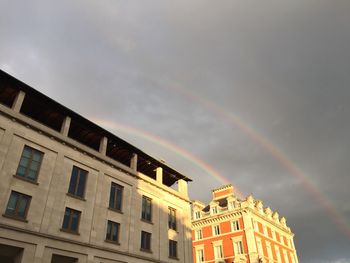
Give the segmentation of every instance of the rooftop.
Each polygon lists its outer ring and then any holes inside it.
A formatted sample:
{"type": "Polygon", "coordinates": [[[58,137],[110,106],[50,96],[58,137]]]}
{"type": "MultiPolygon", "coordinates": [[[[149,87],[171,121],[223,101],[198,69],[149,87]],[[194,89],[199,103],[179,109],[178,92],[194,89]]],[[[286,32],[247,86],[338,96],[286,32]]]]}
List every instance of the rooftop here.
{"type": "Polygon", "coordinates": [[[170,186],[180,179],[187,181],[193,181],[186,176],[172,168],[161,160],[159,160],[147,154],[141,150],[82,116],[36,90],[5,72],[0,69],[0,103],[10,108],[12,107],[20,91],[22,91],[26,94],[21,108],[20,113],[60,133],[63,124],[67,116],[71,118],[70,126],[68,134],[68,137],[98,152],[102,138],[107,138],[107,143],[106,156],[120,163],[129,167],[133,155],[137,153],[137,171],[150,177],[156,180],[156,168],[161,167],[163,170],[163,185],[170,186]]]}

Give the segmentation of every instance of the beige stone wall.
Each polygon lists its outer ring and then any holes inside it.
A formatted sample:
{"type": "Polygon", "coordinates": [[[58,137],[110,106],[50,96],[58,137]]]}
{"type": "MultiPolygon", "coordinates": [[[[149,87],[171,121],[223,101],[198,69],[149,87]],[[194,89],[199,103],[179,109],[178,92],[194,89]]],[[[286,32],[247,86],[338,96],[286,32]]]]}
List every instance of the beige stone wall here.
{"type": "Polygon", "coordinates": [[[15,112],[11,112],[0,104],[0,113],[4,111],[8,114],[0,114],[0,212],[4,213],[12,190],[32,196],[26,222],[18,221],[0,215],[0,244],[4,244],[24,248],[21,262],[51,262],[52,253],[78,258],[80,262],[192,262],[190,222],[190,205],[188,197],[141,174],[132,175],[80,150],[84,147],[77,143],[75,148],[71,141],[66,144],[60,134],[47,128],[38,129],[41,125],[15,112]],[[25,144],[39,150],[44,153],[37,184],[30,183],[14,177],[25,144]],[[88,171],[84,201],[67,195],[70,178],[73,164],[88,171]],[[79,235],[72,234],[60,231],[66,206],[81,211],[79,235]],[[124,186],[123,197],[122,214],[108,209],[109,196],[111,181],[124,186]],[[105,242],[107,220],[119,222],[121,226],[120,239],[120,245],[105,242]],[[141,221],[141,202],[142,194],[152,198],[152,224],[141,221]],[[140,252],[140,237],[141,229],[152,233],[152,253],[140,252]],[[179,261],[168,258],[168,238],[178,241],[178,253],[179,261]],[[168,206],[175,208],[177,212],[177,231],[168,229],[168,206]]]}

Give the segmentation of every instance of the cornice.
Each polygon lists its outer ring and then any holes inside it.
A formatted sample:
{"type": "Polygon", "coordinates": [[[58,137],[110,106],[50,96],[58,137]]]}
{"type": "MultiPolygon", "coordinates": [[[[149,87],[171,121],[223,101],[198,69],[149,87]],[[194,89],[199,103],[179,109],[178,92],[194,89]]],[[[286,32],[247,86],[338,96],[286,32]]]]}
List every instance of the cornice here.
{"type": "Polygon", "coordinates": [[[203,218],[198,219],[194,221],[192,221],[192,227],[194,228],[217,223],[224,221],[230,220],[240,216],[242,216],[245,211],[240,209],[239,210],[226,212],[221,214],[218,214],[203,218]]]}
{"type": "Polygon", "coordinates": [[[252,213],[256,216],[260,217],[262,220],[266,221],[274,226],[287,233],[293,236],[294,236],[294,234],[290,229],[289,231],[286,225],[286,227],[278,223],[273,220],[268,218],[265,214],[261,214],[260,212],[255,209],[253,209],[249,207],[248,207],[244,209],[252,213]]]}
{"type": "Polygon", "coordinates": [[[161,185],[154,180],[139,172],[134,170],[129,167],[110,158],[66,136],[22,114],[15,112],[11,109],[1,104],[0,105],[0,115],[1,115],[10,120],[19,123],[25,127],[39,133],[43,136],[53,139],[60,143],[64,145],[80,152],[104,164],[108,165],[113,168],[135,178],[151,184],[156,187],[177,197],[187,202],[190,202],[189,198],[184,196],[170,187],[165,186],[161,185]]]}

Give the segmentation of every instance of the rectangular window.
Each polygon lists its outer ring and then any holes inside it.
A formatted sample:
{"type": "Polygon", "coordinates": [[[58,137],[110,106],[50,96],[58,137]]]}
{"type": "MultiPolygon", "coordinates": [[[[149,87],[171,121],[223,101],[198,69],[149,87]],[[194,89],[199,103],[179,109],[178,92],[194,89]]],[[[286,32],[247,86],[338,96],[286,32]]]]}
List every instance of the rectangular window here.
{"type": "Polygon", "coordinates": [[[195,214],[195,219],[199,219],[201,216],[201,215],[200,211],[196,211],[195,214]]]}
{"type": "Polygon", "coordinates": [[[74,232],[78,232],[79,225],[81,212],[70,208],[66,208],[64,216],[63,224],[62,225],[62,229],[67,231],[74,232]]]}
{"type": "Polygon", "coordinates": [[[240,228],[239,221],[237,220],[233,221],[232,221],[231,225],[232,231],[236,231],[240,230],[240,228]]]}
{"type": "Polygon", "coordinates": [[[150,251],[151,249],[151,233],[145,232],[146,231],[141,231],[141,250],[145,250],[150,251]]]}
{"type": "Polygon", "coordinates": [[[236,255],[240,255],[244,253],[242,241],[235,241],[234,244],[234,250],[236,255]]]}
{"type": "Polygon", "coordinates": [[[268,255],[268,257],[271,261],[273,258],[272,249],[270,243],[268,242],[266,242],[266,247],[268,255]]]}
{"type": "Polygon", "coordinates": [[[197,262],[204,262],[204,250],[202,249],[198,249],[197,251],[196,249],[196,254],[197,262]]]}
{"type": "Polygon", "coordinates": [[[259,257],[263,257],[264,255],[262,244],[262,243],[261,239],[257,239],[256,243],[257,241],[257,248],[259,256],[259,257]]]}
{"type": "Polygon", "coordinates": [[[84,197],[86,178],[87,180],[87,174],[88,172],[75,166],[73,166],[68,192],[73,195],[76,196],[83,198],[84,197]]]}
{"type": "Polygon", "coordinates": [[[177,258],[177,241],[171,240],[169,240],[169,257],[173,258],[177,258]]]}
{"type": "Polygon", "coordinates": [[[108,220],[107,227],[106,240],[111,241],[117,243],[119,243],[119,239],[120,225],[119,223],[113,222],[108,220]]]}
{"type": "Polygon", "coordinates": [[[277,231],[276,234],[276,239],[279,243],[281,240],[280,239],[280,235],[277,231]]]}
{"type": "Polygon", "coordinates": [[[213,233],[216,237],[216,235],[220,235],[220,226],[219,225],[215,225],[214,227],[213,225],[213,233]]]}
{"type": "Polygon", "coordinates": [[[25,179],[36,182],[41,163],[43,157],[43,153],[39,151],[28,146],[24,146],[24,147],[19,164],[18,169],[17,167],[16,175],[24,178],[25,179]]]}
{"type": "Polygon", "coordinates": [[[196,230],[195,233],[195,239],[198,240],[202,239],[203,238],[202,234],[202,230],[200,229],[201,230],[196,230]]]}
{"type": "Polygon", "coordinates": [[[223,258],[223,254],[222,247],[221,245],[215,245],[214,248],[214,253],[215,259],[219,259],[223,258]]]}
{"type": "Polygon", "coordinates": [[[5,214],[9,216],[25,219],[28,211],[29,205],[31,200],[31,196],[30,196],[13,191],[12,191],[8,202],[5,214]]]}
{"type": "Polygon", "coordinates": [[[151,222],[152,218],[152,206],[151,199],[147,197],[143,196],[142,197],[142,213],[141,218],[144,220],[151,222]]]}
{"type": "Polygon", "coordinates": [[[272,238],[272,232],[271,228],[267,227],[267,231],[268,237],[272,238]]]}
{"type": "Polygon", "coordinates": [[[172,208],[169,207],[168,220],[168,225],[169,229],[177,230],[176,229],[176,210],[172,208]]]}
{"type": "Polygon", "coordinates": [[[217,207],[215,206],[216,207],[212,207],[212,214],[217,214],[217,207]]]}
{"type": "Polygon", "coordinates": [[[280,249],[276,244],[275,246],[275,251],[277,258],[277,262],[282,262],[281,257],[280,249]]]}
{"type": "Polygon", "coordinates": [[[122,207],[122,200],[123,190],[123,186],[117,184],[112,182],[111,185],[110,193],[109,208],[119,211],[121,211],[122,207]]]}

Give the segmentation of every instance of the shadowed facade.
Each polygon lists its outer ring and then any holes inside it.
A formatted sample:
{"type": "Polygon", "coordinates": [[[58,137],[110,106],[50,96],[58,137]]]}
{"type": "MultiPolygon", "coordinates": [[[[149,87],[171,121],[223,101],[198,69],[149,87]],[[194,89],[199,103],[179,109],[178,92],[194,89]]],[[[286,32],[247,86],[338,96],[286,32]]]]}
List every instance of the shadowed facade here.
{"type": "Polygon", "coordinates": [[[124,262],[192,262],[190,219],[190,204],[187,188],[190,179],[163,162],[154,158],[74,112],[0,70],[0,207],[2,214],[0,218],[0,261],[5,263],[10,262],[60,263],[73,262],[97,262],[101,263],[124,262]],[[177,183],[178,189],[174,190],[171,186],[177,183]]]}

